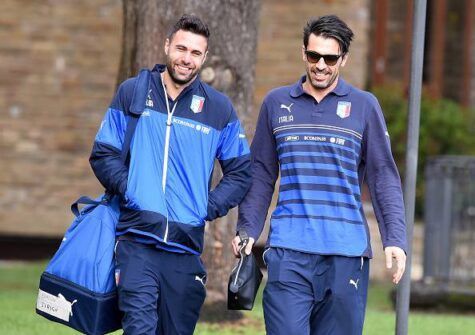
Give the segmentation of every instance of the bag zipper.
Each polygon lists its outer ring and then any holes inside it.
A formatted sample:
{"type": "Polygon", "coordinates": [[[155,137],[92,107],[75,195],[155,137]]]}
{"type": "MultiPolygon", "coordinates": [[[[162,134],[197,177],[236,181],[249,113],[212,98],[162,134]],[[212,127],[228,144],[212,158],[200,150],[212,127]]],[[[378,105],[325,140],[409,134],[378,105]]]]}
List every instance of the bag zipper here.
{"type": "Polygon", "coordinates": [[[239,275],[240,271],[244,261],[244,256],[242,251],[243,251],[247,244],[248,243],[243,243],[243,244],[240,249],[239,252],[241,256],[240,259],[237,269],[235,279],[233,285],[237,286],[237,282],[239,275]]]}

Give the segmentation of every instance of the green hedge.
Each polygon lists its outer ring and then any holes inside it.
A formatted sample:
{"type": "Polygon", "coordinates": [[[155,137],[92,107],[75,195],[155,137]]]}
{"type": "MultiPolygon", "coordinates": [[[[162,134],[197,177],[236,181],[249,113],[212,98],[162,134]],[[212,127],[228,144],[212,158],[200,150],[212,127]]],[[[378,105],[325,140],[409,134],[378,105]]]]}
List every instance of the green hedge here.
{"type": "MultiPolygon", "coordinates": [[[[464,108],[460,105],[450,100],[444,99],[433,99],[423,94],[421,105],[420,134],[419,143],[419,156],[416,195],[416,216],[421,217],[423,213],[423,173],[427,157],[431,156],[448,154],[455,155],[475,155],[475,110],[464,108]]],[[[406,144],[407,132],[407,122],[408,102],[401,89],[397,87],[380,87],[372,90],[379,100],[384,113],[391,139],[393,154],[397,163],[402,178],[404,178],[406,144]]]]}

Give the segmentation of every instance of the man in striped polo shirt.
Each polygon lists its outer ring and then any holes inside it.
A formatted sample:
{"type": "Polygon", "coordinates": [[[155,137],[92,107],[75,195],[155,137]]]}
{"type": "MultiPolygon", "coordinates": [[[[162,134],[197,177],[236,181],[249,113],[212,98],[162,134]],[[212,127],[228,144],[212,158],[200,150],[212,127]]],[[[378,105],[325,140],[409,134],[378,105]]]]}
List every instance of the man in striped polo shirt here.
{"type": "MultiPolygon", "coordinates": [[[[267,334],[343,334],[362,334],[368,284],[369,260],[372,256],[368,226],[364,214],[361,197],[361,188],[363,181],[367,183],[381,234],[388,269],[395,262],[393,281],[396,285],[404,274],[406,241],[404,210],[400,179],[390,148],[390,141],[381,109],[377,100],[371,93],[360,90],[345,82],[339,74],[340,67],[345,66],[353,33],[349,27],[336,16],[330,15],[308,22],[304,29],[302,53],[306,74],[294,84],[272,90],[263,101],[251,150],[253,185],[239,209],[238,230],[245,230],[251,238],[246,252],[250,253],[254,242],[261,234],[276,182],[280,171],[279,199],[270,219],[270,232],[264,257],[268,270],[268,279],[264,293],[264,312],[267,334]]],[[[236,256],[239,241],[237,237],[231,242],[236,256]]]]}

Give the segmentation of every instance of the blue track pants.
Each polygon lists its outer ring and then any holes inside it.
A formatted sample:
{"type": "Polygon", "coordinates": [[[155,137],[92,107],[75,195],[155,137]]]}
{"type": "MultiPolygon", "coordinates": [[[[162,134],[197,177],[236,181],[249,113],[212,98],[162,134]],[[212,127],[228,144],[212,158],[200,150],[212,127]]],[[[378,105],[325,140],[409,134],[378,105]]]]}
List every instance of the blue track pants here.
{"type": "Polygon", "coordinates": [[[116,281],[118,285],[119,307],[124,314],[122,324],[125,335],[152,335],[161,334],[172,335],[176,334],[185,335],[193,334],[206,293],[205,287],[206,273],[198,255],[173,253],[158,249],[153,245],[149,245],[128,240],[119,240],[116,250],[116,281]]]}
{"type": "Polygon", "coordinates": [[[264,291],[263,304],[267,335],[362,335],[368,286],[369,259],[360,257],[329,256],[304,253],[288,249],[272,247],[265,252],[264,258],[268,268],[268,280],[264,291]]]}

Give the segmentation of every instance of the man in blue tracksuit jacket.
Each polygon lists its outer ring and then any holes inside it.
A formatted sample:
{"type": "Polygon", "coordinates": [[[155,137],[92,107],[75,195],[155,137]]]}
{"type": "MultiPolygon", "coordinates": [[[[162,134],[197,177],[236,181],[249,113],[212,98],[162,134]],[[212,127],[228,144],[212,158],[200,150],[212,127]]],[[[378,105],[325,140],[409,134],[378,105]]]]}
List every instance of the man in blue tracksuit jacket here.
{"type": "Polygon", "coordinates": [[[118,286],[119,308],[124,314],[122,322],[125,334],[192,334],[194,330],[205,295],[205,272],[200,257],[203,247],[205,221],[223,216],[241,201],[250,186],[250,156],[246,139],[229,98],[199,80],[198,73],[207,56],[209,29],[197,16],[184,15],[174,26],[165,43],[166,65],[156,65],[152,72],[145,110],[140,117],[132,140],[128,167],[121,162],[120,157],[127,121],[126,114],[131,102],[136,77],[122,83],[106,114],[96,137],[90,161],[97,178],[110,191],[122,197],[120,218],[117,228],[118,242],[116,249],[116,281],[118,286]],[[219,159],[223,172],[223,178],[214,190],[209,189],[215,158],[219,159]]]}
{"type": "MultiPolygon", "coordinates": [[[[371,256],[370,238],[361,200],[361,186],[364,180],[368,183],[374,210],[379,224],[388,269],[392,267],[392,258],[396,260],[397,267],[392,280],[397,284],[404,272],[406,240],[403,201],[399,176],[391,153],[389,137],[381,109],[375,97],[348,84],[339,75],[339,69],[347,62],[349,46],[353,36],[351,29],[336,16],[325,16],[309,22],[304,29],[302,55],[307,74],[294,84],[273,90],[264,98],[251,150],[253,183],[249,192],[239,208],[238,230],[245,230],[252,239],[245,252],[250,253],[253,241],[261,234],[280,169],[280,182],[278,203],[271,217],[268,246],[263,256],[268,268],[268,279],[264,293],[264,315],[268,334],[302,335],[313,334],[349,335],[362,333],[367,292],[369,267],[368,260],[371,256]]],[[[239,239],[235,238],[232,243],[236,255],[239,239]]]]}

